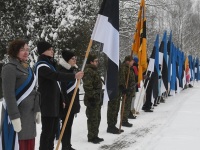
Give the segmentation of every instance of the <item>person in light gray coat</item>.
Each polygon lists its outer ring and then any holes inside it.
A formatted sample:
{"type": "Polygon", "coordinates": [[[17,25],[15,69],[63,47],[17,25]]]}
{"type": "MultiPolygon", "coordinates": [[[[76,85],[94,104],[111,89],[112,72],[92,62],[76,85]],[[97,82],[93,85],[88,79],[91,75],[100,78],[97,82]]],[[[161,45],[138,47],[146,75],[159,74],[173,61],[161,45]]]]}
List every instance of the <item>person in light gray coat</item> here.
{"type": "Polygon", "coordinates": [[[3,66],[2,71],[2,81],[3,97],[4,99],[2,108],[1,125],[1,131],[2,135],[1,139],[3,139],[0,149],[5,150],[10,149],[7,147],[11,144],[13,149],[18,145],[20,150],[34,150],[35,148],[36,126],[36,122],[40,123],[40,118],[39,96],[38,92],[34,89],[36,81],[35,75],[33,73],[31,69],[27,63],[29,52],[29,48],[25,41],[21,40],[15,40],[11,42],[8,50],[9,58],[9,62],[3,66]],[[11,136],[12,130],[14,135],[18,135],[19,145],[15,136],[10,140],[5,137],[6,131],[7,127],[11,136]],[[8,128],[10,127],[9,123],[6,124],[8,116],[11,121],[13,128],[8,128]],[[8,143],[10,144],[6,144],[6,140],[8,143]],[[17,142],[12,142],[13,140],[17,142]]]}

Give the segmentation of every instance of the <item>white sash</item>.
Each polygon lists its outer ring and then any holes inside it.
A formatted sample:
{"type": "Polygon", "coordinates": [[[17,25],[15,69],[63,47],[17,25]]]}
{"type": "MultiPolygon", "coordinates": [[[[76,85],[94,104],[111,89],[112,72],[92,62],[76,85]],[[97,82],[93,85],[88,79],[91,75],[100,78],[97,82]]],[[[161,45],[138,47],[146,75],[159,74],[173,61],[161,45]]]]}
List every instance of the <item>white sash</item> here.
{"type": "MultiPolygon", "coordinates": [[[[37,67],[36,72],[37,81],[36,86],[37,90],[39,86],[38,81],[38,72],[39,68],[45,66],[49,68],[50,68],[47,64],[41,63],[43,64],[39,64],[37,67]]],[[[57,81],[58,86],[61,92],[61,87],[59,82],[57,81]]]]}
{"type": "Polygon", "coordinates": [[[75,89],[77,82],[77,80],[76,80],[73,86],[71,86],[67,91],[67,95],[69,93],[74,89],[75,89]]]}

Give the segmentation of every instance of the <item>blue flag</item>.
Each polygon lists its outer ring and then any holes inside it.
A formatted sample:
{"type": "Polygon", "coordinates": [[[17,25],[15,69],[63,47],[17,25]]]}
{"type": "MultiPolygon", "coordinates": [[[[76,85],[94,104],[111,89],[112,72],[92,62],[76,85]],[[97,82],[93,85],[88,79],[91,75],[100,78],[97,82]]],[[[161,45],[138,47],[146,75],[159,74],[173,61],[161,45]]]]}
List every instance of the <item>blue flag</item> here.
{"type": "MultiPolygon", "coordinates": [[[[168,83],[170,83],[171,79],[171,67],[172,53],[172,32],[171,30],[170,34],[167,45],[168,61],[168,83]]],[[[169,90],[169,87],[168,88],[169,90]]]]}
{"type": "Polygon", "coordinates": [[[170,90],[171,90],[175,91],[176,89],[176,65],[177,53],[176,46],[175,48],[174,44],[172,44],[172,54],[171,52],[172,58],[171,56],[172,60],[171,58],[172,69],[170,85],[170,90]]]}

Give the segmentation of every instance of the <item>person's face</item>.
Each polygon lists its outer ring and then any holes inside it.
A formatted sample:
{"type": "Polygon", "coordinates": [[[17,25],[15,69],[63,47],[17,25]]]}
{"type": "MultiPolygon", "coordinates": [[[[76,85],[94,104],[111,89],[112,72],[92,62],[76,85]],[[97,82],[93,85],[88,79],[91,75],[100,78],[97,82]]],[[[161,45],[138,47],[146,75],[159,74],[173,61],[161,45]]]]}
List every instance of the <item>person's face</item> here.
{"type": "Polygon", "coordinates": [[[132,66],[134,61],[132,59],[131,61],[127,61],[127,64],[130,66],[132,66]]]}
{"type": "Polygon", "coordinates": [[[94,66],[98,67],[98,59],[94,59],[94,61],[91,61],[91,64],[96,65],[94,66]]]}
{"type": "Polygon", "coordinates": [[[26,43],[24,46],[25,47],[22,47],[19,51],[18,55],[16,56],[22,61],[27,61],[28,60],[29,52],[29,47],[26,43]]]}
{"type": "Polygon", "coordinates": [[[133,66],[134,61],[132,59],[129,64],[131,66],[133,66]]]}
{"type": "Polygon", "coordinates": [[[47,56],[52,57],[54,56],[54,51],[52,47],[50,48],[44,52],[42,53],[47,56]]]}
{"type": "Polygon", "coordinates": [[[72,66],[75,66],[77,58],[78,57],[74,56],[67,62],[72,66]]]}

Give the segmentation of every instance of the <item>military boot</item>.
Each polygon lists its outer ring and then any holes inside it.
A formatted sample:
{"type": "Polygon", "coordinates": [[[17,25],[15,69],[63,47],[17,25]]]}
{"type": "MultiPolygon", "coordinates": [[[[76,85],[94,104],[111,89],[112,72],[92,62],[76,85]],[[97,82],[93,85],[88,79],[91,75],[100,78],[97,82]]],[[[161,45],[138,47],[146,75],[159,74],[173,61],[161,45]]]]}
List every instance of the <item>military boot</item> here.
{"type": "Polygon", "coordinates": [[[128,127],[132,127],[134,125],[132,124],[127,121],[124,122],[122,122],[122,126],[128,127]]]}
{"type": "Polygon", "coordinates": [[[128,116],[129,119],[136,119],[136,116],[133,115],[131,111],[130,112],[128,116]]]}
{"type": "Polygon", "coordinates": [[[100,142],[104,141],[104,139],[99,137],[96,137],[96,139],[100,142]]]}
{"type": "Polygon", "coordinates": [[[112,127],[108,127],[107,130],[108,133],[117,134],[121,134],[119,133],[123,132],[125,131],[121,129],[120,131],[117,127],[114,126],[110,126],[112,127]]]}
{"type": "Polygon", "coordinates": [[[62,147],[62,150],[75,150],[74,147],[73,149],[71,145],[67,145],[69,146],[62,147]]]}
{"type": "Polygon", "coordinates": [[[94,144],[99,144],[100,143],[98,139],[96,138],[91,138],[93,139],[88,139],[88,142],[90,142],[94,144]]]}

